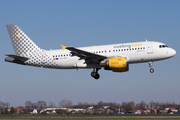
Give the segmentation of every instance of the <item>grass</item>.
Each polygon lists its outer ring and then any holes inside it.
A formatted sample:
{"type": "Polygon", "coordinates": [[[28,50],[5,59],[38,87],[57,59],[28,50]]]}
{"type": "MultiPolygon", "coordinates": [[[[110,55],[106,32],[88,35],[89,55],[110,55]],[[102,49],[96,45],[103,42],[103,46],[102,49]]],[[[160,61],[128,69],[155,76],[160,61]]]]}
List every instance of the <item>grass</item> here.
{"type": "Polygon", "coordinates": [[[138,119],[143,120],[173,120],[171,119],[176,120],[180,120],[180,115],[160,115],[162,114],[154,115],[133,115],[135,114],[129,115],[121,115],[117,114],[119,115],[0,115],[0,119],[3,120],[140,120],[138,119]]]}
{"type": "Polygon", "coordinates": [[[140,120],[138,119],[145,120],[172,120],[170,119],[176,120],[180,120],[180,115],[0,115],[0,119],[7,120],[140,120]]]}

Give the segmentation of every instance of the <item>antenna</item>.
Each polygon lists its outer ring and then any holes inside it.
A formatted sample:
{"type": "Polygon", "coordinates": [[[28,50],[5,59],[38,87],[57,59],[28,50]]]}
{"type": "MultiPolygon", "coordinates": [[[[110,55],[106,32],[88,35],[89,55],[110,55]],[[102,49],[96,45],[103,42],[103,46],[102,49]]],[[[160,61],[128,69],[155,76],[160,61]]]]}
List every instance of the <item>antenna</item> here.
{"type": "Polygon", "coordinates": [[[146,42],[148,42],[147,38],[146,40],[145,38],[146,42]]]}

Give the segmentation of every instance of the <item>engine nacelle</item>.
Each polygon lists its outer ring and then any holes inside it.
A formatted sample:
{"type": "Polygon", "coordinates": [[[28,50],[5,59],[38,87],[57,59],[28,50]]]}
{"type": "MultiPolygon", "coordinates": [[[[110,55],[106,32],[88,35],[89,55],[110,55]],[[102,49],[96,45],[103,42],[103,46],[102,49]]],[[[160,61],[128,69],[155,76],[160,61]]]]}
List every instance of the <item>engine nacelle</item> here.
{"type": "Polygon", "coordinates": [[[104,62],[103,60],[100,64],[102,68],[103,66],[105,70],[112,70],[114,72],[125,72],[129,70],[129,66],[126,61],[126,57],[118,57],[114,58],[112,58],[106,59],[104,62]]]}

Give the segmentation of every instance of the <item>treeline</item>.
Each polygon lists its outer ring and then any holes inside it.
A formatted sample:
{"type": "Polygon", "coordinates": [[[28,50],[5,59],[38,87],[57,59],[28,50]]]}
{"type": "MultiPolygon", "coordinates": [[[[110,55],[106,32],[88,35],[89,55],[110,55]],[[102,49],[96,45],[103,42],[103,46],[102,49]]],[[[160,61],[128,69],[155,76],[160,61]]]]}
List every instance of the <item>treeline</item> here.
{"type": "Polygon", "coordinates": [[[148,103],[144,102],[146,101],[142,101],[140,102],[135,104],[135,102],[133,101],[127,102],[123,102],[120,104],[121,103],[111,102],[106,102],[100,101],[96,104],[90,104],[86,102],[82,103],[83,102],[78,103],[78,105],[71,106],[74,108],[84,108],[84,109],[91,106],[100,107],[106,106],[110,106],[110,107],[118,109],[119,108],[123,109],[125,111],[131,111],[135,108],[138,108],[142,110],[147,108],[154,109],[158,109],[173,108],[180,109],[180,103],[178,104],[174,102],[156,102],[152,101],[148,103]]]}
{"type": "MultiPolygon", "coordinates": [[[[176,109],[180,108],[180,101],[179,103],[171,102],[156,102],[152,101],[148,103],[147,103],[144,101],[138,102],[140,103],[135,103],[134,101],[118,103],[116,102],[107,102],[99,101],[96,105],[95,103],[81,102],[77,103],[79,104],[74,105],[71,100],[67,100],[63,99],[65,100],[60,101],[58,105],[52,102],[49,102],[48,105],[45,101],[41,100],[40,100],[36,102],[27,101],[24,103],[24,107],[33,108],[37,108],[41,109],[48,108],[80,108],[85,109],[92,106],[95,107],[99,108],[105,106],[110,106],[110,107],[118,109],[119,108],[123,109],[125,111],[131,111],[135,108],[143,109],[147,108],[158,109],[172,108],[176,108],[176,109]]],[[[0,109],[11,107],[9,103],[8,102],[4,103],[5,102],[0,101],[0,109]]],[[[22,107],[21,105],[20,107],[22,107]]]]}

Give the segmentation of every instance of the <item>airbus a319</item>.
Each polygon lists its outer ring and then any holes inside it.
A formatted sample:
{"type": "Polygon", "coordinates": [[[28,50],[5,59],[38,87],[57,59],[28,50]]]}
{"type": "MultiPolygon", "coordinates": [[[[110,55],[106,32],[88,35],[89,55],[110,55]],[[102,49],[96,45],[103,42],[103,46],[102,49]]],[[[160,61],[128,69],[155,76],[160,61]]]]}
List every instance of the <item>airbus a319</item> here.
{"type": "Polygon", "coordinates": [[[10,54],[6,54],[5,61],[19,64],[33,66],[46,68],[61,69],[93,69],[91,76],[96,79],[101,78],[97,71],[103,68],[106,70],[117,72],[127,72],[129,69],[129,65],[135,63],[141,63],[148,62],[149,64],[151,74],[155,71],[152,67],[152,62],[167,59],[173,57],[176,53],[175,49],[170,48],[166,45],[164,43],[152,41],[137,42],[129,43],[116,44],[96,46],[84,47],[74,48],[76,47],[68,47],[61,45],[63,49],[55,50],[44,50],[38,47],[17,25],[11,24],[6,26],[9,34],[15,53],[15,55],[10,54]]]}

